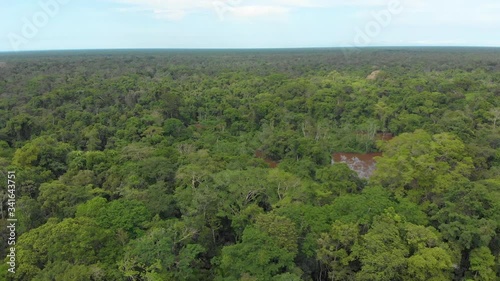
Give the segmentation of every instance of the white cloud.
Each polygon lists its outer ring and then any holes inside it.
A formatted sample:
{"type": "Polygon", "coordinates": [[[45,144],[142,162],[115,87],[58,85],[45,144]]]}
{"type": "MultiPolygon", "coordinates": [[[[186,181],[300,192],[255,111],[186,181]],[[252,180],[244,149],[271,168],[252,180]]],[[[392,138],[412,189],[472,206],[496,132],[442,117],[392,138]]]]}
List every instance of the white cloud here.
{"type": "Polygon", "coordinates": [[[127,8],[120,8],[119,10],[123,12],[130,11],[139,11],[150,12],[157,18],[171,20],[181,20],[188,14],[197,10],[202,10],[213,9],[213,5],[211,0],[181,0],[183,1],[175,0],[110,0],[122,4],[127,8]]]}
{"type": "Polygon", "coordinates": [[[232,7],[227,10],[233,17],[240,18],[245,18],[266,17],[270,17],[279,16],[277,17],[285,16],[289,13],[290,9],[285,7],[275,6],[243,6],[239,7],[232,7]]]}
{"type": "Polygon", "coordinates": [[[500,4],[495,0],[478,0],[474,1],[464,0],[442,0],[438,1],[432,0],[107,0],[122,4],[120,11],[140,11],[149,12],[158,18],[172,20],[181,20],[187,15],[197,12],[224,14],[230,14],[232,18],[264,18],[283,17],[299,9],[310,8],[330,8],[351,7],[356,9],[358,14],[367,14],[371,11],[387,7],[389,3],[397,1],[404,7],[404,13],[398,23],[410,26],[438,26],[443,24],[452,25],[486,25],[500,26],[500,4]]]}
{"type": "Polygon", "coordinates": [[[221,11],[229,13],[234,17],[244,18],[281,17],[285,16],[295,9],[302,8],[321,8],[347,6],[370,7],[387,5],[387,0],[266,0],[170,0],[109,0],[126,6],[117,9],[122,12],[135,11],[147,11],[152,13],[157,17],[172,20],[179,20],[191,13],[198,11],[216,12],[220,15],[221,11]]]}
{"type": "Polygon", "coordinates": [[[184,10],[171,10],[173,9],[161,10],[158,9],[154,10],[155,17],[161,19],[166,19],[176,21],[180,20],[184,18],[186,14],[186,11],[184,10]]]}
{"type": "Polygon", "coordinates": [[[464,0],[447,0],[435,1],[401,0],[403,4],[410,9],[406,9],[404,19],[400,22],[415,26],[423,26],[425,27],[434,26],[438,28],[444,25],[455,27],[487,27],[500,26],[500,4],[493,0],[478,0],[474,1],[464,0]]]}

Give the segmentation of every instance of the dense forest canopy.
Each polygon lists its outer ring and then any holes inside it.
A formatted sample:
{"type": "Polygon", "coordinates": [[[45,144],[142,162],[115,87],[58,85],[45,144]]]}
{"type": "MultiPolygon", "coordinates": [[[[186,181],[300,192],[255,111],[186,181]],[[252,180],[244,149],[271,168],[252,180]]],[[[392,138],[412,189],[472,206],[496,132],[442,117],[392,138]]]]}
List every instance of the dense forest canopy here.
{"type": "MultiPolygon", "coordinates": [[[[0,53],[0,163],[5,180],[9,171],[16,171],[17,259],[16,274],[8,273],[8,257],[2,265],[2,278],[16,280],[282,280],[500,280],[500,48],[367,48],[359,49],[235,50],[134,50],[0,53]],[[373,176],[363,177],[347,164],[332,160],[335,153],[380,153],[373,176]],[[379,138],[380,134],[391,134],[391,139],[379,138]]],[[[8,240],[8,192],[2,188],[1,229],[2,242],[8,240]]],[[[7,257],[10,247],[3,243],[0,254],[7,257]]]]}

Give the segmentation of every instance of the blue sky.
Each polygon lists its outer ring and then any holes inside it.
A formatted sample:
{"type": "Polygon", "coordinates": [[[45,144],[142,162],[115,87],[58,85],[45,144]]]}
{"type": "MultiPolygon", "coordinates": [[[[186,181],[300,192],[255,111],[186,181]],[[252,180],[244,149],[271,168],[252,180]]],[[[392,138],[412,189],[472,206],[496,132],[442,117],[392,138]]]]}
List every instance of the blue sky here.
{"type": "Polygon", "coordinates": [[[138,48],[262,48],[399,46],[500,46],[500,1],[495,0],[273,0],[23,0],[0,0],[0,51],[81,49],[138,48]]]}

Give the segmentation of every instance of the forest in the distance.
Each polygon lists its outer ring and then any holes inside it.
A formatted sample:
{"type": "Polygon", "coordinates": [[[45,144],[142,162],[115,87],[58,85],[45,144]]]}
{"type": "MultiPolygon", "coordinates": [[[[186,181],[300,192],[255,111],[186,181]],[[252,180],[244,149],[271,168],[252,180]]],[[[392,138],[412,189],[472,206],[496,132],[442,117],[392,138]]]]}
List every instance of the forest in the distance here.
{"type": "Polygon", "coordinates": [[[0,53],[0,198],[1,280],[30,281],[133,281],[224,281],[422,280],[500,280],[500,48],[365,48],[359,49],[263,50],[133,50],[0,53]],[[9,194],[4,186],[8,171],[16,171],[16,274],[8,273],[8,224],[9,194]],[[361,177],[346,164],[332,161],[332,154],[383,152],[371,177],[361,177]],[[395,136],[390,141],[377,138],[382,132],[395,136]]]}

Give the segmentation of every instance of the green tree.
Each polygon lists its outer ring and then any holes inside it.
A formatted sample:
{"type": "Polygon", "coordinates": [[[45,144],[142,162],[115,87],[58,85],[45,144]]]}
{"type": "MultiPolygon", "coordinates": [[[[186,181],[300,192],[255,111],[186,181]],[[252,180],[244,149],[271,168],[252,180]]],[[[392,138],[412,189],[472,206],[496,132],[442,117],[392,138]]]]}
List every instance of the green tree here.
{"type": "Polygon", "coordinates": [[[21,168],[26,168],[38,166],[52,172],[54,176],[60,176],[67,170],[66,163],[66,159],[67,155],[70,151],[70,146],[65,143],[61,143],[50,137],[39,137],[28,142],[22,147],[16,150],[13,159],[13,164],[21,168]]]}
{"type": "Polygon", "coordinates": [[[243,233],[242,242],[231,246],[227,246],[222,249],[222,254],[220,260],[220,268],[221,280],[239,280],[245,276],[250,276],[259,280],[271,280],[278,275],[284,273],[293,273],[298,272],[293,261],[298,251],[297,240],[298,238],[294,223],[287,218],[271,214],[257,216],[255,226],[248,226],[243,233]]]}
{"type": "Polygon", "coordinates": [[[403,222],[401,217],[395,213],[393,209],[389,209],[386,213],[376,218],[370,229],[353,248],[354,255],[357,256],[361,263],[361,270],[356,274],[357,280],[400,280],[404,275],[407,265],[407,258],[410,254],[407,246],[401,238],[399,228],[403,222]]]}
{"type": "Polygon", "coordinates": [[[126,246],[124,256],[119,265],[120,269],[127,278],[132,278],[138,280],[200,280],[202,271],[199,256],[204,252],[204,248],[198,244],[192,243],[196,231],[187,227],[184,223],[175,221],[167,222],[168,228],[158,227],[154,227],[147,232],[144,236],[132,241],[126,246]]]}
{"type": "Polygon", "coordinates": [[[466,183],[473,170],[472,160],[466,150],[464,143],[452,134],[444,133],[432,136],[423,130],[418,130],[413,133],[405,133],[382,145],[384,156],[378,159],[377,168],[371,180],[389,188],[399,196],[407,196],[414,202],[418,203],[422,200],[432,200],[433,196],[442,194],[457,185],[466,183]]]}
{"type": "Polygon", "coordinates": [[[448,280],[452,279],[453,261],[450,251],[446,250],[446,245],[442,243],[437,230],[431,227],[426,227],[409,223],[403,228],[410,251],[411,256],[408,259],[407,279],[420,280],[424,281],[425,280],[448,280]]]}
{"type": "Polygon", "coordinates": [[[327,266],[330,280],[355,280],[355,272],[356,268],[351,264],[355,259],[352,254],[352,248],[359,238],[359,228],[357,224],[351,223],[343,223],[337,220],[332,226],[330,232],[322,234],[318,241],[317,259],[327,266]]]}
{"type": "Polygon", "coordinates": [[[472,275],[475,280],[495,280],[498,276],[497,277],[494,270],[495,264],[495,259],[491,252],[489,248],[485,247],[481,247],[475,249],[471,251],[470,262],[470,271],[472,271],[472,275]]]}
{"type": "Polygon", "coordinates": [[[92,198],[90,186],[70,186],[58,181],[54,181],[49,183],[45,183],[40,186],[40,194],[37,200],[40,202],[42,210],[50,217],[57,217],[61,218],[72,217],[76,210],[77,205],[86,201],[91,198],[92,198]]]}
{"type": "Polygon", "coordinates": [[[139,236],[143,233],[144,223],[148,221],[152,218],[151,214],[143,203],[136,201],[121,199],[108,202],[104,198],[96,197],[77,207],[76,217],[91,218],[95,220],[100,227],[113,231],[118,234],[123,232],[131,238],[133,239],[139,236]]]}
{"type": "Polygon", "coordinates": [[[113,267],[111,266],[120,254],[121,250],[112,232],[99,227],[96,222],[88,218],[78,218],[76,219],[68,218],[59,223],[52,219],[42,226],[25,233],[19,237],[17,249],[18,253],[18,259],[24,261],[18,265],[18,271],[15,276],[14,280],[36,280],[39,275],[50,274],[47,272],[57,269],[50,265],[64,262],[74,266],[79,265],[93,265],[100,267],[98,264],[103,262],[105,271],[113,271],[113,267]]]}
{"type": "Polygon", "coordinates": [[[322,186],[322,191],[332,194],[334,198],[343,195],[351,193],[357,193],[361,190],[363,186],[363,182],[359,179],[355,171],[351,170],[346,164],[335,164],[324,168],[316,169],[316,180],[320,182],[322,186]]]}

